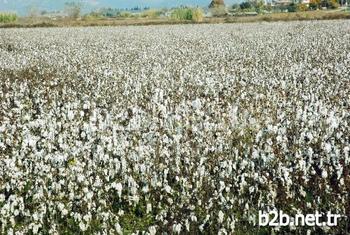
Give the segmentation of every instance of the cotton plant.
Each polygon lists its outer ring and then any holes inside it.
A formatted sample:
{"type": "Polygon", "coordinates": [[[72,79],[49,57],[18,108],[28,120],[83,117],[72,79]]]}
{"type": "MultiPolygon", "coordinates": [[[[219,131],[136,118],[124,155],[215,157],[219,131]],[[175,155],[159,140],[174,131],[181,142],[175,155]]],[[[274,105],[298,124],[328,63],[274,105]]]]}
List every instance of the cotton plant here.
{"type": "MultiPolygon", "coordinates": [[[[109,27],[83,28],[0,30],[7,37],[0,44],[12,44],[13,52],[0,50],[0,234],[59,234],[64,233],[109,234],[208,233],[227,234],[254,232],[259,210],[280,210],[306,214],[318,210],[349,214],[350,151],[349,116],[349,25],[347,21],[339,21],[209,25],[189,25],[115,28],[109,27]]],[[[270,232],[328,232],[329,228],[280,227],[270,232]]],[[[340,233],[342,228],[330,228],[340,233]]]]}

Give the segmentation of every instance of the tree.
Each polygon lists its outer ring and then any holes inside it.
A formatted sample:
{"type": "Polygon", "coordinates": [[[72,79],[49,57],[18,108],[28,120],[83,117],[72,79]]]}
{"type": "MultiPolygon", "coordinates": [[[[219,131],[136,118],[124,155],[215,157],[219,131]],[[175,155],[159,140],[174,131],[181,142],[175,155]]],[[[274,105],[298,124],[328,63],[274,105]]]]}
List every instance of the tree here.
{"type": "Polygon", "coordinates": [[[293,3],[289,4],[287,10],[288,8],[288,12],[297,12],[297,4],[293,3]]]}
{"type": "Polygon", "coordinates": [[[226,9],[225,5],[224,0],[212,0],[212,1],[209,6],[211,13],[214,16],[222,16],[227,15],[226,9]]]}
{"type": "Polygon", "coordinates": [[[339,8],[340,5],[339,4],[336,0],[322,0],[321,2],[321,6],[324,7],[331,9],[335,9],[339,8]]]}
{"type": "Polygon", "coordinates": [[[258,12],[258,13],[262,11],[264,6],[264,4],[263,0],[252,0],[251,3],[254,8],[255,8],[256,12],[258,12]]]}
{"type": "Polygon", "coordinates": [[[248,1],[244,1],[246,2],[242,2],[240,5],[240,7],[243,11],[244,9],[248,9],[252,8],[252,4],[248,1]]]}
{"type": "Polygon", "coordinates": [[[254,10],[259,13],[260,12],[263,10],[264,6],[264,2],[261,0],[250,0],[243,2],[240,4],[240,8],[243,10],[247,9],[251,9],[254,10]]]}
{"type": "Polygon", "coordinates": [[[310,9],[314,10],[319,9],[321,4],[321,0],[310,0],[309,7],[310,9]]]}
{"type": "Polygon", "coordinates": [[[240,9],[240,4],[236,3],[231,6],[231,7],[233,10],[237,10],[240,9]]]}
{"type": "Polygon", "coordinates": [[[212,0],[212,1],[209,6],[209,8],[212,8],[225,7],[225,5],[224,0],[212,0]]]}
{"type": "Polygon", "coordinates": [[[300,12],[307,11],[308,9],[308,8],[307,4],[304,4],[300,3],[298,4],[297,5],[297,11],[300,12]]]}
{"type": "Polygon", "coordinates": [[[65,11],[68,17],[75,19],[76,19],[80,16],[82,5],[81,7],[81,3],[71,2],[66,2],[65,5],[65,11]]]}

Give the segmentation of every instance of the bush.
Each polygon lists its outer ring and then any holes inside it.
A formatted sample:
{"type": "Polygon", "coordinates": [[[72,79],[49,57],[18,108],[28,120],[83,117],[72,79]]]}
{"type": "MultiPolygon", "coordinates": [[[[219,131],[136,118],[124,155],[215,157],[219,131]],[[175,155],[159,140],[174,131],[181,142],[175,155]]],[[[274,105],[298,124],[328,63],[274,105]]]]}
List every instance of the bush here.
{"type": "Polygon", "coordinates": [[[171,18],[177,20],[192,20],[192,10],[189,8],[177,8],[179,9],[175,9],[171,14],[171,18]]]}
{"type": "Polygon", "coordinates": [[[297,7],[297,11],[304,12],[302,11],[307,11],[308,9],[308,8],[307,4],[298,4],[297,7]]]}
{"type": "Polygon", "coordinates": [[[336,9],[340,7],[340,4],[336,1],[330,1],[329,6],[328,4],[328,8],[332,9],[336,9]]]}
{"type": "Polygon", "coordinates": [[[202,22],[204,17],[204,13],[203,13],[202,9],[198,8],[194,9],[193,8],[192,16],[192,20],[196,22],[202,22]]]}
{"type": "Polygon", "coordinates": [[[158,18],[162,13],[162,11],[157,10],[153,9],[149,9],[145,11],[143,11],[141,16],[147,18],[158,18]]]}
{"type": "Polygon", "coordinates": [[[88,14],[83,17],[84,20],[94,20],[103,19],[104,17],[103,15],[98,12],[92,12],[88,14]]]}
{"type": "Polygon", "coordinates": [[[192,21],[199,22],[203,20],[203,12],[201,9],[197,8],[193,9],[191,8],[176,8],[171,14],[171,18],[177,20],[187,20],[192,21]]]}
{"type": "Polygon", "coordinates": [[[131,13],[127,11],[122,11],[124,12],[120,12],[120,15],[119,13],[118,17],[125,18],[131,18],[132,16],[132,14],[131,13]]]}
{"type": "Polygon", "coordinates": [[[288,12],[297,12],[297,5],[295,3],[291,3],[288,7],[287,10],[288,8],[288,12]]]}
{"type": "Polygon", "coordinates": [[[0,13],[0,23],[6,23],[13,22],[17,20],[17,15],[13,13],[0,13]]]}

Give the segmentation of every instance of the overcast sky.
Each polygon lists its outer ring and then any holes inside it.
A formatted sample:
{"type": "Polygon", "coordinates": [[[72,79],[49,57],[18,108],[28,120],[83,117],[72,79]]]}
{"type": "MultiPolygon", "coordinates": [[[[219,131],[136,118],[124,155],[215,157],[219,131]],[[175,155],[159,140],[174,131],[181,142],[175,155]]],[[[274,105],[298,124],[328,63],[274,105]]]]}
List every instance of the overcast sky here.
{"type": "MultiPolygon", "coordinates": [[[[14,11],[20,14],[24,14],[30,8],[34,6],[41,10],[61,10],[63,7],[65,2],[69,2],[74,1],[79,2],[83,2],[85,6],[85,9],[92,9],[101,7],[124,8],[129,8],[137,6],[144,7],[155,7],[159,8],[164,7],[170,7],[183,5],[198,6],[207,6],[212,0],[0,0],[0,11],[14,11]]],[[[232,4],[240,0],[225,0],[225,4],[232,4]]]]}

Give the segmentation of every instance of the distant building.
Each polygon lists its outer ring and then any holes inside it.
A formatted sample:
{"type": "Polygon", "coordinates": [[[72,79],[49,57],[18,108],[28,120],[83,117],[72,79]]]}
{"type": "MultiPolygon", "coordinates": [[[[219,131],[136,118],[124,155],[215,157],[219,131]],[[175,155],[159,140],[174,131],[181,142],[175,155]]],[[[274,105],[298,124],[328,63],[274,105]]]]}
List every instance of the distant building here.
{"type": "Polygon", "coordinates": [[[53,19],[61,18],[66,17],[68,16],[66,12],[60,11],[50,11],[52,12],[43,11],[42,13],[41,11],[41,16],[53,19]]]}
{"type": "Polygon", "coordinates": [[[273,0],[272,3],[273,6],[287,6],[293,3],[297,4],[301,3],[302,4],[309,4],[310,2],[310,0],[273,0]]]}

